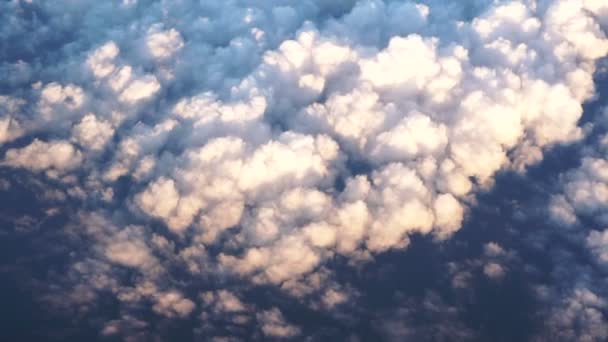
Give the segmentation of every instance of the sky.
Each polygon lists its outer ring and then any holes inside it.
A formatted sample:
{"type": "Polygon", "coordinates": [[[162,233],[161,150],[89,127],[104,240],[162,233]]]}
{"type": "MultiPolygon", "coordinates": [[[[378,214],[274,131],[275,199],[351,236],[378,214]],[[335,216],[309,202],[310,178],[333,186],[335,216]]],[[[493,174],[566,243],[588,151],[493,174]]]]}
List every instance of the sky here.
{"type": "Polygon", "coordinates": [[[7,0],[0,3],[0,298],[0,341],[608,341],[608,3],[603,0],[228,0],[224,1],[166,0],[7,0]]]}

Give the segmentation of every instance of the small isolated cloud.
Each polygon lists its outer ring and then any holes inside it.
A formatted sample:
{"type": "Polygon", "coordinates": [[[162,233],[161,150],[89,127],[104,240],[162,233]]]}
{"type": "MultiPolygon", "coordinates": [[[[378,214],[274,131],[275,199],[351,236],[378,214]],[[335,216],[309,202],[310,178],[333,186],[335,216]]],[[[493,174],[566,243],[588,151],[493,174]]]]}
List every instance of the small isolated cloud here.
{"type": "Polygon", "coordinates": [[[497,263],[493,262],[491,262],[484,265],[483,270],[484,274],[488,277],[492,279],[499,279],[503,277],[505,273],[505,271],[501,265],[497,263]]]}

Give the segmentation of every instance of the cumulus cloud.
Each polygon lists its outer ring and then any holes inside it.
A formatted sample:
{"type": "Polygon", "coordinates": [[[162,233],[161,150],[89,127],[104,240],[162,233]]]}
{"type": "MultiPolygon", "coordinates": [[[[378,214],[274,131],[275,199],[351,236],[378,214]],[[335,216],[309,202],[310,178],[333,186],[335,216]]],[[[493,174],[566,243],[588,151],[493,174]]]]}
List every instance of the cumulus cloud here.
{"type": "Polygon", "coordinates": [[[108,241],[108,244],[104,252],[105,256],[112,262],[125,266],[132,267],[142,267],[154,261],[150,251],[147,245],[141,237],[141,228],[135,227],[127,227],[119,232],[108,241]]]}
{"type": "Polygon", "coordinates": [[[499,264],[492,262],[489,263],[485,265],[484,266],[483,271],[486,276],[492,279],[499,279],[503,277],[505,273],[503,267],[499,264]]]}
{"type": "Polygon", "coordinates": [[[597,259],[600,264],[604,264],[608,263],[608,230],[601,231],[603,232],[595,231],[590,232],[587,238],[587,244],[590,249],[597,259]]]}
{"type": "Polygon", "coordinates": [[[181,317],[186,317],[193,311],[196,306],[194,302],[187,298],[184,298],[182,294],[174,290],[158,294],[155,299],[156,302],[153,307],[154,311],[164,316],[168,317],[172,317],[176,316],[181,317]]]}
{"type": "MultiPolygon", "coordinates": [[[[10,74],[0,85],[12,94],[0,97],[0,139],[3,167],[25,169],[65,180],[67,195],[93,209],[70,219],[86,229],[68,231],[92,246],[73,272],[82,275],[82,288],[91,292],[107,290],[124,303],[145,302],[160,317],[187,318],[197,307],[177,281],[162,280],[179,268],[191,275],[238,279],[252,285],[271,285],[301,299],[315,293],[314,307],[332,308],[347,301],[348,291],[332,282],[323,265],[338,256],[354,264],[390,250],[408,248],[412,235],[430,235],[437,241],[447,240],[460,229],[477,192],[491,187],[496,173],[509,168],[522,172],[543,157],[544,149],[581,139],[583,130],[577,125],[585,102],[594,96],[595,63],[608,53],[606,33],[607,8],[601,1],[561,0],[542,1],[475,1],[468,5],[431,1],[336,1],[306,0],[291,4],[275,0],[254,2],[155,2],[145,6],[137,1],[87,2],[60,1],[55,3],[15,1],[0,4],[0,20],[12,23],[0,29],[0,36],[17,47],[0,51],[0,69],[10,74]],[[126,267],[142,277],[130,282],[117,276],[126,267]],[[28,12],[49,19],[28,23],[28,12]]],[[[552,212],[557,219],[573,225],[578,211],[602,217],[607,198],[604,160],[586,159],[581,169],[570,174],[563,194],[554,198],[552,212]]],[[[255,315],[265,336],[296,337],[301,330],[287,322],[277,307],[255,315]]],[[[483,261],[472,263],[490,278],[502,278],[507,269],[501,262],[507,253],[499,245],[487,245],[483,261]]],[[[246,311],[237,294],[220,291],[201,295],[205,306],[217,311],[246,311]]],[[[593,233],[588,240],[596,255],[604,255],[593,233]]],[[[108,335],[118,331],[122,321],[107,325],[108,335]]]]}
{"type": "Polygon", "coordinates": [[[88,114],[82,118],[82,120],[73,127],[72,134],[75,139],[80,145],[93,150],[101,150],[112,137],[114,133],[114,130],[112,126],[108,121],[100,120],[93,114],[88,114]]]}
{"type": "Polygon", "coordinates": [[[484,244],[482,254],[475,258],[470,258],[460,262],[453,261],[448,263],[448,270],[450,274],[452,288],[460,290],[467,289],[471,289],[474,284],[474,280],[477,274],[482,275],[488,279],[498,282],[509,275],[509,271],[519,262],[521,262],[521,258],[515,250],[507,249],[496,242],[491,241],[484,244]]]}
{"type": "Polygon", "coordinates": [[[34,171],[53,171],[63,173],[78,168],[82,162],[83,158],[82,153],[71,144],[65,141],[57,141],[45,142],[36,139],[28,145],[22,148],[14,148],[7,150],[4,159],[3,164],[9,166],[28,169],[34,171]]]}
{"type": "Polygon", "coordinates": [[[9,142],[21,136],[23,132],[21,125],[15,118],[16,112],[26,103],[22,99],[14,98],[7,96],[0,96],[0,143],[9,142]]]}
{"type": "MultiPolygon", "coordinates": [[[[575,288],[572,292],[555,311],[547,323],[548,327],[548,334],[547,338],[561,340],[584,341],[599,341],[608,338],[608,329],[606,324],[606,320],[602,312],[606,307],[606,301],[598,296],[593,292],[586,288],[575,288]]],[[[536,340],[541,341],[545,337],[542,337],[536,340]]]]}
{"type": "Polygon", "coordinates": [[[575,249],[586,257],[587,262],[576,260],[576,255],[568,255],[573,252],[562,252],[552,256],[554,264],[564,264],[569,270],[561,270],[554,275],[556,285],[543,287],[539,296],[549,302],[552,309],[547,315],[547,332],[539,338],[567,339],[583,341],[588,340],[592,341],[605,339],[607,335],[605,309],[608,294],[605,290],[606,276],[605,269],[607,258],[607,236],[605,228],[608,221],[606,214],[606,205],[608,190],[608,171],[605,128],[601,110],[587,139],[591,144],[582,150],[580,165],[564,172],[560,175],[556,194],[552,195],[547,210],[554,222],[559,226],[555,233],[570,244],[575,249]]]}
{"type": "Polygon", "coordinates": [[[209,291],[200,295],[205,305],[213,307],[213,311],[224,313],[243,312],[248,311],[247,306],[233,293],[229,291],[225,290],[220,290],[216,292],[209,291]]]}
{"type": "Polygon", "coordinates": [[[608,161],[602,158],[586,157],[582,161],[580,168],[571,171],[564,176],[564,189],[563,194],[557,195],[553,199],[551,207],[551,211],[554,217],[565,224],[572,224],[576,222],[575,213],[593,217],[601,224],[608,224],[608,219],[605,215],[608,201],[608,161]]]}
{"type": "Polygon", "coordinates": [[[155,59],[162,60],[170,58],[176,54],[183,47],[184,43],[180,34],[176,29],[171,29],[164,31],[162,29],[162,25],[154,25],[149,29],[145,39],[147,49],[148,47],[149,52],[155,59]]]}
{"type": "Polygon", "coordinates": [[[299,328],[295,326],[288,323],[283,316],[281,312],[276,307],[258,314],[256,316],[261,325],[261,329],[264,335],[268,337],[275,338],[288,338],[293,337],[299,334],[300,332],[299,328]]]}

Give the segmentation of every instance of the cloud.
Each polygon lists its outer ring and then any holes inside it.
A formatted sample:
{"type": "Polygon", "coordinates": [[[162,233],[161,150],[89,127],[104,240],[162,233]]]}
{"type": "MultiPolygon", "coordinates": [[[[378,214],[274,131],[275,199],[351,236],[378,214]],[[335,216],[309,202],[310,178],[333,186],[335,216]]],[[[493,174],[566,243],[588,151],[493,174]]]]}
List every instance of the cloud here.
{"type": "Polygon", "coordinates": [[[608,175],[606,171],[606,134],[601,113],[606,109],[599,108],[597,117],[589,131],[585,148],[581,150],[580,164],[560,174],[557,183],[557,190],[553,192],[547,210],[551,218],[557,225],[553,234],[567,242],[569,246],[558,249],[559,253],[553,252],[550,258],[559,271],[553,272],[553,283],[539,289],[539,297],[543,299],[549,308],[546,314],[546,328],[538,339],[602,340],[607,337],[605,309],[607,294],[605,288],[606,276],[605,272],[606,254],[606,235],[605,226],[608,221],[605,213],[607,196],[608,175]],[[585,260],[578,260],[578,255],[584,255],[585,260]]]}
{"type": "Polygon", "coordinates": [[[111,124],[106,121],[98,119],[95,115],[91,113],[83,117],[81,121],[72,128],[72,135],[78,143],[80,145],[93,150],[102,150],[104,147],[113,136],[114,130],[111,124]]]}
{"type": "Polygon", "coordinates": [[[216,292],[209,291],[201,294],[201,296],[205,305],[212,306],[214,311],[221,313],[226,313],[243,312],[248,311],[247,306],[233,293],[229,291],[225,290],[220,290],[216,292]]]}
{"type": "Polygon", "coordinates": [[[395,309],[387,312],[383,312],[373,323],[374,330],[377,330],[382,338],[388,341],[399,341],[411,339],[454,340],[470,340],[477,339],[476,333],[469,328],[460,318],[459,309],[444,302],[443,298],[436,293],[432,292],[427,292],[414,301],[406,300],[398,296],[394,299],[397,304],[395,309]],[[430,320],[427,318],[434,317],[430,320]]]}
{"type": "Polygon", "coordinates": [[[598,263],[603,264],[608,263],[608,231],[604,230],[603,232],[593,231],[588,235],[587,240],[587,244],[590,249],[597,259],[598,263]]]}
{"type": "Polygon", "coordinates": [[[129,267],[144,267],[149,264],[156,262],[153,257],[147,245],[142,237],[142,231],[141,227],[126,227],[115,234],[107,243],[104,253],[107,258],[112,262],[129,267]]]}
{"type": "MultiPolygon", "coordinates": [[[[0,4],[1,36],[13,48],[0,51],[0,69],[9,75],[0,84],[10,94],[0,97],[0,152],[4,169],[24,169],[64,181],[61,189],[79,209],[71,213],[65,233],[90,247],[76,256],[69,278],[81,303],[94,301],[101,292],[117,298],[130,316],[143,306],[165,319],[188,318],[196,309],[189,287],[196,277],[243,282],[249,286],[268,286],[326,311],[344,304],[353,292],[335,281],[325,266],[338,258],[354,266],[386,251],[407,249],[414,235],[429,235],[439,242],[451,238],[462,226],[478,192],[491,188],[496,174],[509,168],[522,173],[551,147],[580,140],[584,132],[578,124],[585,103],[595,95],[596,62],[608,53],[606,6],[598,1],[563,0],[448,3],[444,1],[301,1],[291,4],[275,0],[252,2],[137,2],[14,1],[0,4]],[[123,272],[134,272],[134,280],[123,272]]],[[[589,156],[580,168],[564,176],[564,191],[552,200],[552,218],[569,226],[578,223],[581,213],[605,222],[606,178],[603,156],[589,156]]],[[[463,288],[473,271],[498,279],[507,276],[510,251],[489,243],[480,259],[454,266],[453,283],[463,288]]],[[[301,329],[287,322],[278,307],[255,314],[263,335],[283,339],[300,335],[301,329]]],[[[225,313],[247,311],[250,306],[238,293],[222,289],[201,295],[206,309],[225,313]]],[[[593,255],[603,258],[600,231],[584,236],[593,255]]],[[[114,335],[136,320],[109,322],[103,330],[114,335]]]]}
{"type": "Polygon", "coordinates": [[[155,312],[167,317],[172,317],[177,316],[182,318],[187,316],[194,310],[196,306],[194,302],[187,298],[184,298],[182,294],[176,291],[169,291],[167,292],[161,293],[156,296],[156,302],[153,307],[153,309],[155,312]]]}
{"type": "Polygon", "coordinates": [[[33,171],[41,171],[56,172],[60,174],[78,168],[82,162],[83,158],[82,153],[71,144],[65,141],[58,141],[44,142],[36,139],[28,145],[22,148],[15,148],[7,150],[4,159],[3,164],[9,166],[29,169],[33,171]]]}
{"type": "Polygon", "coordinates": [[[608,329],[606,325],[606,320],[602,313],[606,306],[606,302],[601,298],[587,288],[576,288],[572,292],[554,312],[548,323],[549,338],[578,341],[588,341],[601,340],[608,337],[608,329]]]}
{"type": "Polygon", "coordinates": [[[165,60],[175,55],[184,45],[183,39],[178,31],[174,29],[170,29],[165,31],[162,30],[162,25],[153,25],[148,31],[146,38],[146,46],[152,56],[153,57],[158,60],[165,60]]]}
{"type": "Polygon", "coordinates": [[[25,103],[23,100],[6,96],[0,96],[0,143],[4,143],[9,142],[21,136],[23,132],[21,125],[13,116],[25,103]]]}
{"type": "Polygon", "coordinates": [[[453,261],[448,262],[447,266],[450,276],[450,283],[452,288],[456,290],[473,290],[477,284],[476,282],[481,276],[500,283],[505,278],[510,276],[513,270],[519,271],[520,263],[524,261],[517,251],[512,249],[507,249],[494,241],[483,243],[482,253],[478,257],[472,258],[468,258],[459,262],[453,261]]]}
{"type": "Polygon", "coordinates": [[[572,215],[575,213],[594,217],[600,225],[608,223],[608,217],[604,217],[606,206],[608,199],[608,175],[606,172],[608,165],[608,161],[602,158],[586,157],[582,161],[580,168],[571,171],[564,176],[564,189],[563,194],[555,196],[552,203],[551,210],[555,218],[566,224],[571,223],[575,223],[575,219],[572,215]]]}
{"type": "Polygon", "coordinates": [[[105,324],[101,332],[101,335],[106,336],[114,336],[122,334],[124,336],[128,336],[133,339],[146,328],[149,327],[147,323],[131,316],[125,315],[119,319],[110,321],[105,324]]]}
{"type": "Polygon", "coordinates": [[[299,328],[286,322],[281,312],[276,308],[272,308],[272,309],[264,311],[256,315],[257,318],[260,322],[262,331],[265,336],[273,338],[290,338],[295,336],[299,334],[300,332],[299,328]]]}
{"type": "Polygon", "coordinates": [[[485,265],[484,266],[483,271],[485,275],[492,279],[499,279],[503,277],[505,273],[503,267],[499,264],[491,262],[485,265]]]}

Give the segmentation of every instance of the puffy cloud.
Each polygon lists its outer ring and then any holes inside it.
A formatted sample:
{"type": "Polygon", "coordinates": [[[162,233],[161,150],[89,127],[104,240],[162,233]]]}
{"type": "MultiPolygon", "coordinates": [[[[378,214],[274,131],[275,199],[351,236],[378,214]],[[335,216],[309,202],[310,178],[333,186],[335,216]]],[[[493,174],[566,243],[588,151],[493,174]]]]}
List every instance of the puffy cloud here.
{"type": "Polygon", "coordinates": [[[157,313],[167,317],[186,317],[194,310],[196,306],[194,302],[187,298],[183,297],[183,295],[177,291],[170,291],[161,293],[156,296],[156,302],[153,307],[153,310],[157,313]]]}
{"type": "Polygon", "coordinates": [[[260,322],[262,331],[265,336],[273,338],[290,338],[295,336],[299,334],[300,330],[298,327],[288,323],[283,316],[280,310],[276,308],[272,308],[272,309],[262,312],[256,315],[258,321],[260,322]]]}
{"type": "Polygon", "coordinates": [[[89,54],[89,56],[87,59],[86,64],[92,72],[96,78],[103,78],[111,74],[115,69],[114,61],[119,54],[120,50],[116,43],[112,41],[110,41],[89,54]]]}
{"type": "Polygon", "coordinates": [[[113,155],[113,161],[103,173],[103,180],[114,182],[120,177],[132,173],[136,179],[141,178],[145,179],[149,177],[153,170],[157,162],[156,154],[168,140],[169,136],[178,123],[173,120],[166,120],[151,127],[141,123],[136,124],[132,129],[129,136],[119,142],[116,151],[113,155]]]}
{"type": "Polygon", "coordinates": [[[101,150],[112,137],[114,133],[114,130],[112,126],[109,122],[103,120],[99,120],[93,113],[85,115],[80,122],[73,127],[72,132],[74,138],[80,145],[93,150],[101,150]]]}
{"type": "Polygon", "coordinates": [[[556,219],[561,219],[562,222],[571,224],[576,222],[572,216],[575,212],[584,215],[592,216],[600,223],[604,224],[608,223],[608,218],[605,214],[607,208],[608,198],[608,161],[601,158],[585,157],[582,161],[582,165],[578,168],[564,175],[564,192],[560,195],[556,195],[552,202],[551,211],[556,219]]]}
{"type": "Polygon", "coordinates": [[[506,249],[494,240],[483,244],[483,252],[479,257],[465,260],[461,262],[448,262],[448,268],[451,278],[451,286],[455,289],[460,290],[473,289],[475,284],[476,276],[478,274],[498,282],[509,275],[510,270],[517,270],[519,266],[516,264],[522,261],[516,250],[506,249]]]}
{"type": "Polygon", "coordinates": [[[261,282],[270,282],[278,284],[284,281],[301,276],[310,272],[318,265],[321,260],[320,255],[300,237],[296,236],[288,236],[280,240],[275,244],[269,247],[253,248],[249,249],[241,258],[227,255],[221,255],[220,260],[221,264],[235,270],[238,274],[245,275],[257,274],[254,280],[261,282]]]}
{"type": "Polygon", "coordinates": [[[494,263],[493,262],[485,265],[484,266],[483,271],[485,275],[492,279],[499,279],[503,277],[505,273],[504,269],[503,268],[500,264],[494,263]]]}
{"type": "Polygon", "coordinates": [[[491,257],[496,257],[501,256],[505,254],[505,251],[498,243],[494,242],[490,242],[484,245],[484,254],[491,257]]]}
{"type": "Polygon", "coordinates": [[[406,160],[414,158],[419,155],[433,155],[443,150],[446,146],[448,140],[445,126],[434,124],[429,117],[421,114],[414,114],[403,119],[397,126],[390,130],[382,133],[376,138],[376,144],[374,148],[371,152],[372,158],[380,161],[395,160],[406,160]]]}
{"type": "Polygon", "coordinates": [[[247,306],[233,293],[229,291],[225,290],[220,290],[216,292],[212,292],[210,291],[200,294],[204,304],[208,306],[212,306],[213,310],[220,313],[226,313],[243,312],[248,311],[247,306]]]}
{"type": "Polygon", "coordinates": [[[453,233],[453,231],[459,228],[463,219],[464,210],[461,204],[450,194],[441,194],[435,199],[434,208],[436,217],[435,224],[438,228],[437,235],[440,237],[446,237],[453,233]]]}
{"type": "Polygon", "coordinates": [[[104,252],[105,256],[112,262],[121,265],[129,267],[145,267],[156,262],[148,246],[142,236],[143,233],[140,227],[128,227],[119,231],[107,241],[107,245],[104,252]]]}
{"type": "Polygon", "coordinates": [[[603,232],[593,231],[588,235],[587,240],[587,244],[591,251],[596,257],[598,261],[598,263],[603,264],[608,264],[608,230],[604,230],[603,232]]]}
{"type": "Polygon", "coordinates": [[[608,221],[606,214],[606,205],[608,190],[608,164],[606,160],[606,134],[600,114],[594,127],[589,130],[591,136],[586,139],[592,143],[582,150],[580,165],[564,172],[560,176],[556,194],[551,195],[548,211],[553,221],[559,225],[554,234],[568,242],[577,252],[587,255],[586,261],[577,260],[578,254],[570,255],[566,250],[552,256],[553,263],[561,270],[554,275],[554,286],[541,289],[540,297],[546,300],[551,308],[547,315],[545,332],[539,340],[544,338],[586,341],[603,340],[607,335],[605,310],[608,294],[605,290],[606,275],[605,268],[608,257],[606,246],[607,237],[605,226],[608,221]]]}
{"type": "MultiPolygon", "coordinates": [[[[431,235],[445,241],[459,230],[477,191],[491,187],[495,174],[508,167],[523,172],[527,165],[540,161],[546,148],[580,139],[582,104],[593,97],[596,62],[608,53],[606,5],[597,0],[487,1],[448,4],[444,1],[342,1],[306,0],[291,4],[276,0],[252,2],[151,2],[145,6],[135,1],[93,2],[7,2],[0,5],[1,35],[14,49],[0,50],[0,69],[10,74],[0,84],[10,95],[0,97],[0,144],[9,143],[1,165],[61,176],[72,186],[66,192],[98,213],[71,218],[86,228],[69,232],[92,244],[89,253],[73,272],[82,275],[82,299],[92,298],[103,288],[119,298],[124,306],[149,301],[153,311],[168,318],[186,318],[196,309],[181,281],[170,279],[175,268],[214,279],[236,277],[250,285],[271,284],[300,299],[315,295],[316,308],[330,308],[346,303],[349,291],[333,283],[323,265],[337,256],[353,264],[392,249],[406,249],[413,234],[431,235]],[[125,267],[139,276],[132,284],[118,277],[125,267]],[[46,20],[30,22],[24,12],[46,20]]],[[[607,196],[604,157],[585,158],[582,167],[565,176],[564,192],[553,199],[552,214],[555,219],[574,225],[580,212],[605,222],[607,196]]],[[[494,279],[503,277],[511,254],[498,245],[489,244],[481,258],[453,271],[453,282],[462,287],[475,269],[494,279]]],[[[277,338],[297,336],[300,329],[286,322],[278,308],[256,314],[264,335],[277,338]]],[[[219,312],[240,312],[249,307],[236,293],[220,290],[202,295],[203,305],[219,312]]],[[[602,236],[590,232],[586,241],[593,254],[603,259],[602,236]]],[[[108,335],[124,323],[108,324],[108,335]]]]}
{"type": "Polygon", "coordinates": [[[160,89],[160,85],[156,77],[151,75],[146,75],[139,79],[132,80],[130,69],[120,69],[127,72],[121,74],[121,79],[115,81],[119,83],[114,83],[115,89],[121,89],[119,100],[126,103],[132,104],[153,97],[160,89]]]}
{"type": "Polygon", "coordinates": [[[81,164],[83,160],[83,154],[71,144],[65,141],[58,141],[44,142],[36,139],[25,147],[8,149],[5,154],[3,164],[14,167],[25,168],[34,171],[52,171],[62,173],[78,168],[81,164]]]}
{"type": "MultiPolygon", "coordinates": [[[[98,81],[96,85],[102,89],[106,87],[116,94],[120,103],[127,105],[135,105],[146,100],[150,99],[160,91],[161,85],[155,75],[142,73],[139,69],[128,64],[122,63],[119,57],[121,52],[117,44],[113,41],[109,41],[89,53],[88,57],[85,63],[86,66],[98,81]]],[[[150,50],[160,54],[158,58],[162,58],[164,54],[170,54],[173,49],[180,49],[175,46],[171,46],[171,37],[165,37],[164,33],[155,33],[151,32],[150,50]]],[[[168,31],[178,35],[172,39],[178,39],[180,35],[176,32],[168,31]]],[[[149,30],[153,31],[154,27],[149,30]]]]}
{"type": "Polygon", "coordinates": [[[170,58],[176,54],[184,45],[183,39],[178,31],[174,29],[170,29],[166,31],[162,31],[162,25],[154,25],[149,29],[145,39],[147,48],[148,48],[149,52],[155,59],[162,60],[170,58]]]}
{"type": "MultiPolygon", "coordinates": [[[[154,183],[143,193],[136,199],[138,206],[147,212],[154,216],[163,217],[168,217],[174,213],[179,203],[179,195],[175,187],[174,181],[169,179],[161,178],[154,183]]],[[[176,217],[170,217],[168,223],[171,228],[177,230],[184,227],[184,224],[180,215],[185,215],[186,225],[190,222],[187,220],[193,216],[192,210],[188,210],[188,208],[192,207],[187,204],[182,207],[184,213],[176,213],[176,217]]]]}
{"type": "Polygon", "coordinates": [[[83,106],[85,99],[85,94],[83,89],[73,84],[66,84],[65,86],[55,82],[52,82],[45,85],[40,92],[39,108],[42,119],[48,121],[57,120],[63,116],[66,116],[78,111],[83,106]]]}
{"type": "Polygon", "coordinates": [[[23,100],[6,96],[0,96],[0,144],[11,141],[19,137],[24,133],[20,123],[15,117],[16,112],[20,110],[25,103],[23,100]]]}
{"type": "Polygon", "coordinates": [[[602,312],[606,307],[606,301],[588,289],[584,288],[575,288],[572,292],[554,312],[547,323],[549,332],[547,338],[562,340],[583,341],[599,341],[608,337],[608,329],[606,324],[606,320],[602,312]]]}
{"type": "Polygon", "coordinates": [[[371,226],[367,243],[370,250],[381,251],[394,247],[405,247],[410,243],[406,233],[415,232],[428,233],[433,228],[433,213],[425,204],[430,198],[429,190],[425,187],[423,182],[414,171],[401,164],[391,164],[373,174],[373,183],[378,192],[373,192],[378,218],[371,226]]]}

